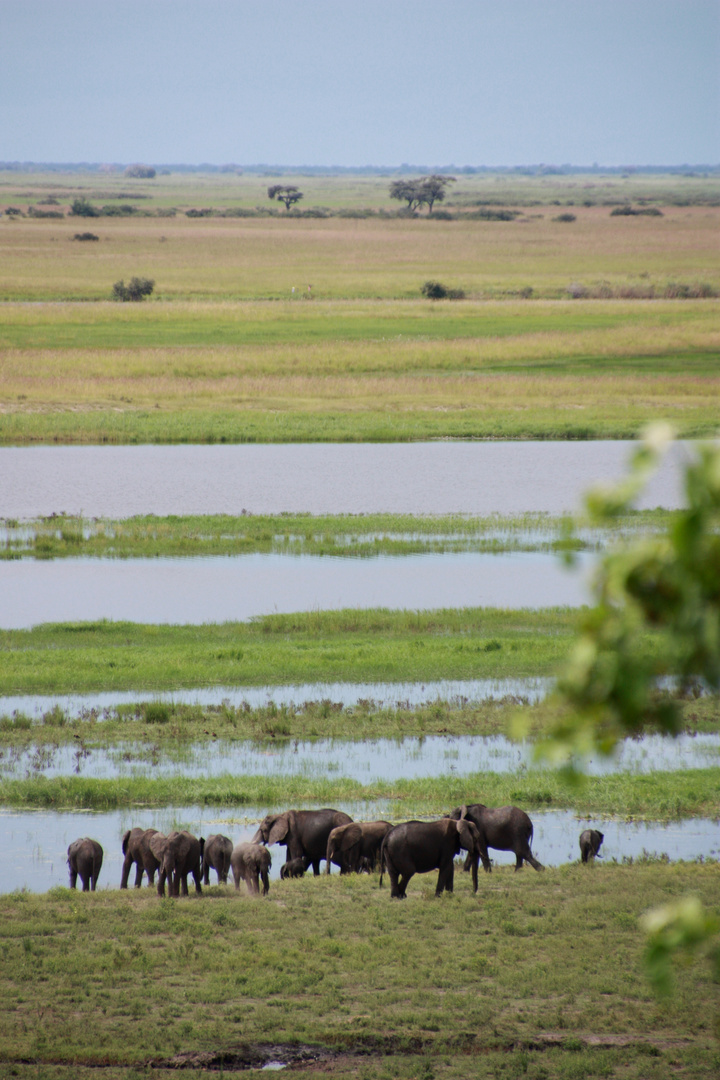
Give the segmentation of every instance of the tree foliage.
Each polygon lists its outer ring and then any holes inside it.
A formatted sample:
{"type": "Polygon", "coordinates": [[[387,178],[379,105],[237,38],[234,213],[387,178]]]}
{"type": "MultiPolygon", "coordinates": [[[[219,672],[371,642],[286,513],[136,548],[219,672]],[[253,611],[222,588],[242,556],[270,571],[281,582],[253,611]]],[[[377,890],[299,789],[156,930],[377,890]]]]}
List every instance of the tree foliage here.
{"type": "Polygon", "coordinates": [[[151,179],[156,176],[156,171],[154,167],[141,164],[133,164],[128,166],[124,171],[124,176],[130,178],[151,179]]]}
{"type": "Polygon", "coordinates": [[[154,281],[151,279],[136,277],[132,277],[126,286],[123,280],[115,282],[113,286],[112,299],[117,301],[128,302],[139,302],[151,294],[154,288],[154,281]]]}
{"type": "Polygon", "coordinates": [[[70,210],[70,216],[93,217],[100,217],[100,211],[83,197],[73,199],[70,210]]]}
{"type": "Polygon", "coordinates": [[[428,205],[428,212],[432,213],[434,203],[444,201],[447,186],[455,181],[455,177],[439,174],[432,175],[416,179],[400,179],[391,182],[389,191],[391,198],[406,202],[408,211],[413,212],[419,209],[424,205],[428,205]]]}
{"type": "Polygon", "coordinates": [[[267,188],[268,199],[272,200],[276,199],[284,203],[287,211],[304,197],[302,192],[295,186],[291,185],[273,185],[267,188]]]}

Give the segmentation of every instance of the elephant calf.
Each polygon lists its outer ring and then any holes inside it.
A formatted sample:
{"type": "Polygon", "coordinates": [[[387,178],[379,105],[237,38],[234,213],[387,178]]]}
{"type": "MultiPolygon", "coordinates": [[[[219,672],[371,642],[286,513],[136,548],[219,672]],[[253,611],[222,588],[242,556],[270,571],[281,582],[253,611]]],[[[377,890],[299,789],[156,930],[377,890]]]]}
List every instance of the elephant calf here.
{"type": "Polygon", "coordinates": [[[203,853],[203,880],[205,885],[210,885],[210,868],[215,869],[219,883],[226,885],[231,864],[231,857],[233,849],[233,844],[229,837],[220,834],[212,834],[206,840],[203,853]]]}
{"type": "Polygon", "coordinates": [[[269,871],[272,865],[270,852],[264,844],[249,842],[243,842],[234,847],[231,857],[231,864],[236,890],[239,890],[240,879],[244,881],[250,894],[259,895],[259,879],[263,884],[263,895],[267,895],[269,888],[269,871]]]}
{"type": "Polygon", "coordinates": [[[95,891],[103,859],[103,848],[96,840],[88,838],[79,838],[68,846],[67,857],[70,879],[70,888],[75,889],[78,875],[80,876],[82,884],[82,891],[95,891]]]}
{"type": "Polygon", "coordinates": [[[293,878],[298,878],[302,877],[310,866],[310,860],[307,858],[297,858],[288,861],[280,868],[280,876],[282,880],[293,878]]]}
{"type": "Polygon", "coordinates": [[[583,831],[580,836],[579,841],[581,853],[581,859],[583,863],[587,863],[591,858],[601,858],[600,851],[600,847],[604,839],[604,834],[597,830],[588,830],[583,831]]]}
{"type": "Polygon", "coordinates": [[[329,833],[326,852],[326,873],[330,874],[332,862],[338,865],[341,873],[360,872],[362,868],[373,869],[384,839],[393,826],[387,821],[375,821],[371,822],[353,822],[336,827],[329,833]]]}

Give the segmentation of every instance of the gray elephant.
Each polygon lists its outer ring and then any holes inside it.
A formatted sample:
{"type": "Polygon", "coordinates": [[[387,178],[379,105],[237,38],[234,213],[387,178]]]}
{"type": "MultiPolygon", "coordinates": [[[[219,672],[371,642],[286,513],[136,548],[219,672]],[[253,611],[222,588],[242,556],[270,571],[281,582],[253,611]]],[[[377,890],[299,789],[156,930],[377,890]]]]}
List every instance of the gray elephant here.
{"type": "Polygon", "coordinates": [[[149,842],[152,836],[158,834],[156,829],[144,830],[137,827],[125,832],[122,841],[122,849],[124,856],[120,888],[124,889],[128,887],[129,876],[132,865],[136,864],[135,888],[140,888],[143,872],[147,873],[149,886],[154,884],[154,876],[159,866],[158,862],[150,848],[149,842]]]}
{"type": "Polygon", "coordinates": [[[277,843],[287,846],[287,861],[307,857],[316,877],[320,871],[320,861],[326,857],[327,842],[331,829],[352,822],[350,815],[331,809],[319,810],[291,810],[278,814],[269,814],[262,822],[253,838],[252,842],[270,845],[277,843]]]}
{"type": "Polygon", "coordinates": [[[75,890],[78,874],[82,883],[82,891],[95,891],[98,877],[101,869],[103,858],[103,847],[95,840],[87,837],[78,839],[70,844],[67,851],[67,860],[70,878],[70,888],[75,890]]]}
{"type": "Polygon", "coordinates": [[[281,879],[298,878],[302,877],[310,865],[309,859],[303,858],[298,858],[287,862],[280,868],[280,875],[281,879]]]}
{"type": "Polygon", "coordinates": [[[269,871],[272,865],[271,856],[266,846],[262,844],[253,842],[242,842],[235,846],[231,855],[231,864],[236,890],[239,890],[241,878],[245,883],[249,893],[253,895],[259,895],[259,881],[262,880],[264,897],[269,891],[269,871]]]}
{"type": "Polygon", "coordinates": [[[210,884],[210,869],[214,869],[217,874],[218,883],[225,884],[227,883],[233,849],[232,840],[223,834],[211,834],[205,842],[203,853],[203,878],[205,886],[210,884]]]}
{"type": "Polygon", "coordinates": [[[462,850],[467,851],[472,863],[473,875],[473,891],[478,892],[479,833],[474,823],[466,819],[454,820],[447,817],[437,821],[427,822],[411,821],[394,826],[386,835],[382,843],[381,856],[380,887],[385,868],[391,880],[391,898],[405,898],[408,883],[415,873],[424,873],[435,869],[439,871],[435,896],[440,896],[443,891],[453,892],[454,858],[462,850]]]}
{"type": "Polygon", "coordinates": [[[384,821],[353,822],[334,828],[329,834],[326,852],[326,873],[330,874],[332,862],[340,867],[340,873],[359,873],[361,869],[373,870],[380,851],[383,840],[392,827],[391,823],[384,821]]]}
{"type": "MultiPolygon", "coordinates": [[[[497,808],[490,808],[478,803],[457,808],[448,816],[456,821],[465,818],[476,824],[480,837],[480,857],[486,872],[491,872],[491,864],[488,854],[488,848],[514,852],[516,859],[516,870],[521,869],[523,861],[527,861],[537,872],[545,868],[532,854],[531,845],[533,834],[533,825],[528,815],[518,807],[508,806],[497,808]]],[[[469,860],[466,860],[464,870],[470,869],[469,860]]]]}
{"type": "Polygon", "coordinates": [[[167,879],[169,896],[179,896],[181,889],[184,896],[188,895],[187,879],[189,874],[193,876],[197,893],[201,895],[201,867],[204,844],[204,838],[198,838],[187,831],[172,831],[167,837],[157,831],[149,840],[150,848],[159,864],[159,873],[157,889],[158,895],[165,896],[165,880],[167,879]]]}
{"type": "Polygon", "coordinates": [[[588,830],[583,831],[580,836],[579,841],[581,853],[581,859],[583,863],[587,863],[590,859],[601,858],[600,851],[600,847],[604,839],[604,834],[597,830],[588,830]]]}

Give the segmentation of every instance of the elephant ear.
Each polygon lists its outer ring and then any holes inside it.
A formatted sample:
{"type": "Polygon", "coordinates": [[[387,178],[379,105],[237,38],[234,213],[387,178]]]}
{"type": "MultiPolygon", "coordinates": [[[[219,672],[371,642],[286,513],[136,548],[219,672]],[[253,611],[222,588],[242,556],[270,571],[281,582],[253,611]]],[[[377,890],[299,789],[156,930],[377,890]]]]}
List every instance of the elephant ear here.
{"type": "Polygon", "coordinates": [[[341,838],[340,847],[340,851],[347,851],[362,840],[362,831],[360,825],[355,822],[345,827],[341,838]]]}
{"type": "Polygon", "coordinates": [[[277,817],[273,823],[267,841],[268,846],[276,843],[281,842],[287,837],[290,825],[290,814],[286,812],[277,817]]]}
{"type": "Polygon", "coordinates": [[[461,846],[469,853],[475,849],[477,841],[477,830],[472,823],[462,818],[457,823],[457,830],[461,846]]]}
{"type": "Polygon", "coordinates": [[[162,861],[164,854],[167,841],[167,837],[163,834],[157,832],[148,839],[148,844],[153,855],[158,861],[162,861]]]}
{"type": "Polygon", "coordinates": [[[464,820],[467,818],[468,810],[467,805],[463,805],[460,809],[460,820],[464,820]]]}

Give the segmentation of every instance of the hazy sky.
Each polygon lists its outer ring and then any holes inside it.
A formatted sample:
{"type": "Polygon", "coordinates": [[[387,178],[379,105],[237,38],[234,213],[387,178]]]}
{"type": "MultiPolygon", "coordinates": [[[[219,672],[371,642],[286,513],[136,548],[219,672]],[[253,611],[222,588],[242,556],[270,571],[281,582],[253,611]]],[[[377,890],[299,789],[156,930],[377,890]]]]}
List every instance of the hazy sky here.
{"type": "Polygon", "coordinates": [[[0,160],[178,163],[267,163],[332,165],[598,163],[605,165],[705,163],[720,162],[720,0],[354,0],[0,0],[0,160]]]}

